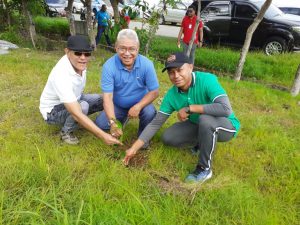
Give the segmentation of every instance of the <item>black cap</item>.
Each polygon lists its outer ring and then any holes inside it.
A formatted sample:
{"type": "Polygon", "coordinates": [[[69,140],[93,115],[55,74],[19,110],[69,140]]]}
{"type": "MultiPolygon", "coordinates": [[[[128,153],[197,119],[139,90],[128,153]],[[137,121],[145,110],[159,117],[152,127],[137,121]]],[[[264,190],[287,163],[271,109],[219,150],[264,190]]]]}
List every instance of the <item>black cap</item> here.
{"type": "Polygon", "coordinates": [[[91,52],[93,49],[90,44],[87,36],[79,35],[69,36],[67,43],[67,48],[73,51],[87,52],[91,52]]]}
{"type": "Polygon", "coordinates": [[[163,72],[168,69],[171,68],[178,68],[182,66],[182,65],[186,63],[191,64],[191,62],[189,58],[182,52],[177,52],[172,54],[171,54],[168,58],[165,63],[165,68],[161,71],[163,72]]]}

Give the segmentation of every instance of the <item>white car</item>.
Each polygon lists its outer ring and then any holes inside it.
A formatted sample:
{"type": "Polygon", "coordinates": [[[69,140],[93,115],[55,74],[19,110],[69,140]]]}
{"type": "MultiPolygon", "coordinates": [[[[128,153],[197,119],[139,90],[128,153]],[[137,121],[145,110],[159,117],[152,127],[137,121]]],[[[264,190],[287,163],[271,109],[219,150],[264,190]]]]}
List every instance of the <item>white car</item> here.
{"type": "Polygon", "coordinates": [[[279,8],[282,11],[287,14],[292,14],[300,16],[300,1],[298,0],[273,0],[272,3],[273,4],[279,8]]]}
{"type": "MultiPolygon", "coordinates": [[[[183,18],[185,15],[187,11],[188,6],[190,5],[189,3],[175,2],[176,3],[172,6],[167,4],[166,9],[166,13],[160,17],[160,24],[170,23],[174,24],[181,23],[183,18]]],[[[157,6],[159,9],[163,9],[163,3],[161,3],[157,6]]]]}
{"type": "Polygon", "coordinates": [[[74,0],[73,2],[72,11],[73,13],[80,12],[80,13],[83,12],[84,8],[84,7],[83,3],[79,0],[74,0]]]}
{"type": "Polygon", "coordinates": [[[62,16],[66,16],[65,8],[66,6],[66,1],[64,0],[46,0],[46,4],[47,4],[49,8],[49,13],[50,11],[49,15],[55,16],[59,15],[62,16]]]}

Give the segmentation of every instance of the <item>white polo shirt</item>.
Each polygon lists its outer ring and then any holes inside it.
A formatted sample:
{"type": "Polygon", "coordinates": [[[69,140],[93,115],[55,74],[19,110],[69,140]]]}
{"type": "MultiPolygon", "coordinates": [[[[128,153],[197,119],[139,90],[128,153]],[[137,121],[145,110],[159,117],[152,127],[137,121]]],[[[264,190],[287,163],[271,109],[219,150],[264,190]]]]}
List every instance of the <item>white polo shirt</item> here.
{"type": "Polygon", "coordinates": [[[79,100],[84,89],[86,82],[86,70],[82,71],[82,76],[76,73],[71,63],[65,54],[58,62],[52,70],[48,78],[48,80],[40,98],[40,104],[39,108],[42,115],[45,120],[47,120],[47,113],[51,112],[55,105],[58,105],[62,103],[70,103],[79,100]]]}

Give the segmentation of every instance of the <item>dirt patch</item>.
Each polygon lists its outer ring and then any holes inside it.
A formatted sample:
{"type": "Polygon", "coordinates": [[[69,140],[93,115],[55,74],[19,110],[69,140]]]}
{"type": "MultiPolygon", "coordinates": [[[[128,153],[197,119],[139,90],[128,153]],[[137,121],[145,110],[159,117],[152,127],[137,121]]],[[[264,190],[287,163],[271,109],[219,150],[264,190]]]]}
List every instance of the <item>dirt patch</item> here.
{"type": "Polygon", "coordinates": [[[190,200],[190,204],[192,204],[198,192],[207,191],[215,189],[221,189],[231,185],[234,183],[232,179],[230,177],[226,176],[219,176],[207,181],[204,183],[187,183],[183,182],[178,176],[170,177],[165,175],[161,175],[156,172],[150,172],[150,173],[155,180],[157,180],[158,185],[164,193],[170,193],[176,195],[186,195],[190,200]]]}
{"type": "MultiPolygon", "coordinates": [[[[111,159],[115,161],[118,160],[123,160],[126,154],[126,150],[130,148],[133,142],[133,138],[132,140],[130,139],[131,140],[126,140],[124,141],[122,146],[114,146],[111,152],[106,153],[106,156],[111,159]]],[[[143,168],[147,166],[148,164],[148,159],[149,151],[147,150],[142,150],[142,149],[138,151],[138,152],[130,161],[128,167],[141,168],[143,168]]]]}

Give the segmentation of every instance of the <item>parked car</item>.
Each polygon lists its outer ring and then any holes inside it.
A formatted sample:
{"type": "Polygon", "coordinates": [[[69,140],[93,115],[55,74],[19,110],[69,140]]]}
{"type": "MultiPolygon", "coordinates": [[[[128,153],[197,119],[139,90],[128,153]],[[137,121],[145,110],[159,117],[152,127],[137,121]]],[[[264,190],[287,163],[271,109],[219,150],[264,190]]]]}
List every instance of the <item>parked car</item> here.
{"type": "Polygon", "coordinates": [[[113,9],[109,0],[104,0],[106,1],[100,0],[92,0],[91,4],[92,10],[94,13],[95,14],[100,10],[103,4],[105,4],[107,7],[107,11],[113,19],[114,11],[113,13],[113,9]]]}
{"type": "MultiPolygon", "coordinates": [[[[166,4],[166,13],[160,16],[160,24],[170,23],[173,24],[181,23],[184,16],[185,16],[187,9],[190,4],[186,3],[179,2],[175,2],[175,4],[173,5],[166,4]]],[[[164,8],[164,4],[162,2],[160,3],[159,3],[157,7],[158,9],[162,9],[164,8]]]]}
{"type": "Polygon", "coordinates": [[[46,13],[49,16],[66,16],[66,12],[65,10],[66,4],[66,0],[46,0],[46,3],[48,7],[48,9],[46,13]]]}
{"type": "MultiPolygon", "coordinates": [[[[252,24],[255,17],[265,1],[263,0],[251,0],[247,1],[243,0],[233,0],[229,1],[214,1],[208,4],[203,10],[201,14],[201,17],[204,23],[204,40],[211,42],[217,42],[240,46],[243,45],[248,27],[252,24]]],[[[300,48],[300,17],[298,16],[285,14],[275,6],[272,3],[266,12],[263,19],[252,36],[251,47],[262,48],[267,55],[282,53],[286,51],[290,51],[294,49],[300,48]]]]}
{"type": "Polygon", "coordinates": [[[105,4],[104,1],[100,0],[92,0],[91,3],[91,7],[93,12],[96,12],[100,10],[102,5],[105,4]]]}
{"type": "MultiPolygon", "coordinates": [[[[82,13],[84,11],[84,7],[83,3],[79,0],[75,0],[73,1],[72,12],[74,13],[78,12],[82,13]]],[[[66,6],[68,2],[67,0],[66,4],[66,6]]]]}
{"type": "Polygon", "coordinates": [[[276,6],[282,11],[287,14],[292,14],[300,16],[300,1],[298,0],[273,0],[272,3],[276,6]]]}

